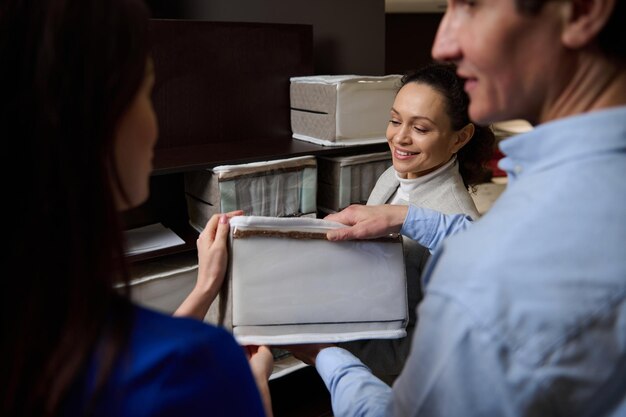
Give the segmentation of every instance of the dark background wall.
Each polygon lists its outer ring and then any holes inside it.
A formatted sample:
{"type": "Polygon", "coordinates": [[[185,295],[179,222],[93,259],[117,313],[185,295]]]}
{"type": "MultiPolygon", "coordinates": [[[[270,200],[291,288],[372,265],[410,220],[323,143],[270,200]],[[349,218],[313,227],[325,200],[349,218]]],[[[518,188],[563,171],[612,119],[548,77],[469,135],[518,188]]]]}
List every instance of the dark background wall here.
{"type": "Polygon", "coordinates": [[[147,0],[155,18],[197,19],[219,21],[308,24],[313,25],[314,49],[314,74],[340,74],[385,75],[385,0],[151,0],[147,0]]]}
{"type": "Polygon", "coordinates": [[[387,13],[386,18],[385,43],[385,72],[389,74],[394,73],[402,74],[409,70],[416,68],[431,61],[431,48],[443,13],[387,13]]]}
{"type": "Polygon", "coordinates": [[[313,26],[314,46],[314,74],[344,74],[377,75],[406,72],[430,61],[430,50],[443,13],[423,12],[385,13],[385,0],[147,0],[155,18],[194,19],[226,21],[309,24],[313,26]]]}

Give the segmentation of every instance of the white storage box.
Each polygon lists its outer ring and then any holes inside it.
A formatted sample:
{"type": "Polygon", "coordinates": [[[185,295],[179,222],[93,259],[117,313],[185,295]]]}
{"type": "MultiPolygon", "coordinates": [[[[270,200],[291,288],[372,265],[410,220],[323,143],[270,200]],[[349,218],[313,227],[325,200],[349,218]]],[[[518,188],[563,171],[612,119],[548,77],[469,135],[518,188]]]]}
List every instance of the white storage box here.
{"type": "Polygon", "coordinates": [[[133,300],[139,304],[171,315],[189,294],[196,284],[198,264],[195,252],[162,258],[138,265],[132,265],[131,276],[131,295],[133,300]]]}
{"type": "MultiPolygon", "coordinates": [[[[174,313],[195,287],[198,271],[198,260],[196,252],[187,252],[177,255],[155,259],[151,261],[132,265],[130,287],[133,301],[143,306],[168,314],[174,313]]],[[[217,299],[209,308],[204,320],[214,324],[218,324],[220,315],[224,316],[224,312],[220,312],[220,303],[217,299]]]]}
{"type": "Polygon", "coordinates": [[[392,159],[389,151],[349,156],[331,157],[318,157],[318,192],[317,199],[319,211],[330,213],[342,210],[351,204],[363,204],[367,202],[368,198],[378,179],[386,169],[392,165],[392,159]]]}
{"type": "Polygon", "coordinates": [[[375,77],[353,75],[294,77],[290,78],[291,125],[294,138],[328,146],[342,146],[384,142],[391,107],[400,83],[401,75],[392,75],[375,77]]]}
{"type": "Polygon", "coordinates": [[[396,338],[404,336],[408,314],[405,271],[401,238],[396,236],[375,240],[332,242],[325,239],[327,230],[343,226],[337,223],[311,218],[273,218],[253,216],[240,216],[231,219],[229,276],[217,304],[221,312],[219,322],[231,330],[241,344],[270,344],[337,342],[369,338],[396,338]]]}
{"type": "Polygon", "coordinates": [[[190,224],[197,230],[202,230],[208,220],[213,214],[241,209],[247,215],[286,217],[291,216],[301,216],[316,217],[317,163],[314,155],[294,158],[237,165],[224,165],[203,171],[189,172],[185,174],[185,188],[190,224]]]}

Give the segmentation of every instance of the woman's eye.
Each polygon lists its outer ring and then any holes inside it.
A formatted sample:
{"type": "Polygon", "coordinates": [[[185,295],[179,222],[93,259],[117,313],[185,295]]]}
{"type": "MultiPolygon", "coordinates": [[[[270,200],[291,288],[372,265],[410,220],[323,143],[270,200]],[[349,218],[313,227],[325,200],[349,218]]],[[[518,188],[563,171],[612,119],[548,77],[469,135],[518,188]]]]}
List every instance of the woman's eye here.
{"type": "Polygon", "coordinates": [[[401,123],[402,122],[392,119],[388,121],[390,122],[389,123],[393,125],[394,126],[399,126],[401,123]]]}
{"type": "Polygon", "coordinates": [[[427,133],[427,129],[424,129],[418,126],[414,126],[413,129],[419,133],[423,134],[427,133]]]}

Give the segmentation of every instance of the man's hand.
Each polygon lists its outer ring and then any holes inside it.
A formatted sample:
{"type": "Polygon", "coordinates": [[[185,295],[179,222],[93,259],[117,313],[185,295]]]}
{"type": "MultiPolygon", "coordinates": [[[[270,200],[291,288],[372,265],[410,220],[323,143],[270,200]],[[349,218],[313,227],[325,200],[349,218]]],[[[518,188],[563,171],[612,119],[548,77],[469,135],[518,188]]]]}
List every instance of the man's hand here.
{"type": "Polygon", "coordinates": [[[351,227],[332,230],[327,233],[327,240],[336,241],[356,239],[366,239],[382,237],[399,232],[406,217],[408,210],[408,206],[400,205],[380,205],[376,206],[358,205],[351,205],[340,212],[328,215],[324,220],[335,221],[351,227]]]}

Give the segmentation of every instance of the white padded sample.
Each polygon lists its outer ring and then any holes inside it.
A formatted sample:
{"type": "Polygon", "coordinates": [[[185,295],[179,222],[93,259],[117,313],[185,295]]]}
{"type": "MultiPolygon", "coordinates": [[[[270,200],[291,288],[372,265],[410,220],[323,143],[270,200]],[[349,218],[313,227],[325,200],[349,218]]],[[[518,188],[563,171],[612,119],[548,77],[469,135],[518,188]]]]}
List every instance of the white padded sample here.
{"type": "Polygon", "coordinates": [[[318,210],[325,213],[331,213],[339,211],[351,204],[363,204],[367,202],[368,198],[378,179],[386,169],[392,165],[392,159],[390,151],[346,156],[328,157],[318,157],[318,193],[317,198],[318,210]]]}
{"type": "Polygon", "coordinates": [[[298,216],[309,215],[316,216],[317,173],[316,159],[313,155],[278,160],[257,162],[245,164],[218,166],[208,170],[189,172],[185,173],[185,187],[188,213],[191,225],[200,232],[213,214],[242,209],[246,215],[269,216],[298,216]]]}
{"type": "Polygon", "coordinates": [[[396,74],[384,76],[371,76],[349,75],[294,77],[290,78],[291,125],[294,138],[327,146],[345,146],[384,142],[389,113],[402,76],[396,74]]]}
{"type": "Polygon", "coordinates": [[[335,242],[326,241],[324,237],[327,230],[344,226],[339,224],[313,218],[275,218],[251,216],[242,216],[231,219],[230,301],[232,309],[231,322],[233,333],[241,344],[268,344],[337,342],[367,338],[394,338],[404,336],[407,317],[406,281],[401,239],[396,237],[382,240],[335,242]]]}

